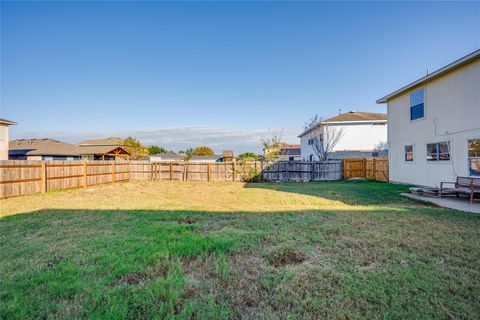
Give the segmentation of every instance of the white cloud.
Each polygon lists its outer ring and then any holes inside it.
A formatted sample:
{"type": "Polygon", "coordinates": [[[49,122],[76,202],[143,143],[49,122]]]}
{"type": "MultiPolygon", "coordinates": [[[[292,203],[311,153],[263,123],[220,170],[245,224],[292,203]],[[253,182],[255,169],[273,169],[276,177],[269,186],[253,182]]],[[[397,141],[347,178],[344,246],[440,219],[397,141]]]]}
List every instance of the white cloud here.
{"type": "MultiPolygon", "coordinates": [[[[19,138],[49,138],[74,143],[87,139],[102,138],[112,136],[124,137],[131,136],[137,138],[146,145],[159,145],[175,151],[192,147],[203,145],[207,145],[213,148],[216,152],[220,152],[224,149],[232,149],[237,153],[248,151],[261,152],[260,138],[269,131],[265,128],[252,130],[245,130],[226,128],[203,126],[184,126],[182,127],[177,127],[153,129],[143,129],[108,132],[77,132],[55,131],[27,132],[21,134],[12,132],[12,139],[19,138]]],[[[290,143],[298,143],[297,134],[302,130],[289,128],[291,129],[283,129],[283,133],[284,141],[290,143]]]]}

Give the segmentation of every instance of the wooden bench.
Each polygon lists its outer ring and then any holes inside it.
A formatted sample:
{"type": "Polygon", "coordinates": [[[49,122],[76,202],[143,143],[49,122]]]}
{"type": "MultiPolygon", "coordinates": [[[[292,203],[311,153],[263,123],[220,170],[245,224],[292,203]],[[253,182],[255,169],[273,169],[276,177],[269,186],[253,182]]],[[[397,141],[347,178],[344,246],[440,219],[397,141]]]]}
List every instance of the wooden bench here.
{"type": "Polygon", "coordinates": [[[458,197],[460,193],[464,194],[468,194],[470,198],[470,202],[473,203],[474,195],[476,194],[480,194],[480,178],[466,177],[457,177],[456,182],[441,182],[440,186],[439,197],[442,198],[442,192],[455,192],[458,197]],[[453,184],[455,188],[444,188],[444,184],[453,184]]]}

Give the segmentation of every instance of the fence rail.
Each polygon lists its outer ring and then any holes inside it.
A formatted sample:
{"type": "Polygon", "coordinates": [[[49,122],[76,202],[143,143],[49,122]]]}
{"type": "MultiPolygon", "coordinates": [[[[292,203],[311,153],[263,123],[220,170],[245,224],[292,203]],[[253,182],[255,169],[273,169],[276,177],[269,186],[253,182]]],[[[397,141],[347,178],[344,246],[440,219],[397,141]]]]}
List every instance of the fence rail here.
{"type": "Polygon", "coordinates": [[[4,198],[54,190],[81,188],[100,184],[136,180],[169,180],[192,181],[247,181],[253,179],[276,182],[338,180],[343,178],[360,177],[383,181],[388,181],[388,163],[386,159],[354,159],[349,159],[320,162],[290,161],[268,162],[254,161],[243,163],[228,162],[222,163],[176,162],[122,161],[54,161],[4,160],[0,162],[0,199],[4,198]]]}
{"type": "Polygon", "coordinates": [[[342,160],[343,176],[345,179],[358,177],[363,178],[374,180],[387,182],[389,181],[388,166],[388,158],[346,158],[342,160]]]}

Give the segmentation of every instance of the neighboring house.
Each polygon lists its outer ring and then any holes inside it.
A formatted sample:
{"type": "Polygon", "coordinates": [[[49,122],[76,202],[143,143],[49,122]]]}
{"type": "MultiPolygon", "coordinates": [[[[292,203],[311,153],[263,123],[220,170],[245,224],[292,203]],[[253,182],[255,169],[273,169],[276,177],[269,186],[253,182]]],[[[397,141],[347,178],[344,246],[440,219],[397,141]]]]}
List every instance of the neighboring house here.
{"type": "Polygon", "coordinates": [[[297,144],[282,144],[280,148],[280,155],[286,160],[291,161],[295,161],[302,160],[301,153],[301,145],[297,144]]]}
{"type": "Polygon", "coordinates": [[[275,154],[275,158],[279,157],[277,158],[280,160],[287,160],[292,161],[301,160],[301,146],[298,144],[292,144],[280,143],[278,146],[269,148],[263,150],[264,154],[264,157],[269,158],[270,155],[275,154]]]}
{"type": "Polygon", "coordinates": [[[377,103],[388,103],[388,113],[389,177],[391,181],[426,186],[439,186],[441,181],[455,181],[456,176],[473,176],[480,177],[480,49],[388,95],[378,100],[377,103]]]}
{"type": "Polygon", "coordinates": [[[0,118],[0,160],[8,160],[9,144],[9,127],[10,125],[14,125],[17,123],[12,121],[0,118]]]}
{"type": "Polygon", "coordinates": [[[185,156],[180,154],[178,154],[171,152],[163,152],[165,153],[161,153],[145,157],[144,160],[146,160],[154,162],[177,162],[184,161],[185,156]]]}
{"type": "Polygon", "coordinates": [[[218,162],[222,162],[223,157],[220,155],[203,155],[201,156],[192,156],[189,161],[192,162],[213,163],[218,162]]]}
{"type": "Polygon", "coordinates": [[[308,161],[314,161],[318,159],[313,147],[314,137],[322,137],[325,127],[328,126],[332,127],[336,130],[343,130],[343,135],[329,156],[329,158],[335,159],[347,157],[369,157],[382,155],[377,150],[379,145],[384,144],[387,140],[387,114],[350,111],[322,121],[315,125],[307,129],[298,136],[301,140],[301,155],[303,160],[308,161]]]}
{"type": "Polygon", "coordinates": [[[114,137],[110,138],[102,139],[86,140],[81,142],[77,144],[78,150],[79,155],[84,159],[99,160],[108,160],[125,159],[129,159],[130,153],[125,150],[124,145],[124,140],[120,138],[114,137]]]}
{"type": "Polygon", "coordinates": [[[51,139],[17,139],[9,142],[9,159],[12,160],[73,160],[80,159],[75,145],[51,139]]]}

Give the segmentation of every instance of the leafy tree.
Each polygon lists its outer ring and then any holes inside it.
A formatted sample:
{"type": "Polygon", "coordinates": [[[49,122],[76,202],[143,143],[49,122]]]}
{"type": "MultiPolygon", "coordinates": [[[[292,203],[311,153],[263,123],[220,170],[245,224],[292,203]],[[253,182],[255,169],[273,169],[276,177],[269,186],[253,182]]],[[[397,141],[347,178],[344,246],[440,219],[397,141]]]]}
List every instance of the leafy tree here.
{"type": "Polygon", "coordinates": [[[260,158],[260,156],[252,152],[246,152],[241,154],[240,155],[239,153],[238,158],[243,159],[256,159],[260,158]]]}
{"type": "Polygon", "coordinates": [[[139,140],[133,137],[129,136],[124,140],[124,144],[126,151],[128,151],[131,155],[130,154],[130,159],[136,160],[147,155],[148,150],[147,149],[139,140]]]}
{"type": "Polygon", "coordinates": [[[161,153],[163,153],[167,152],[167,149],[160,147],[156,145],[151,145],[153,146],[148,147],[148,153],[149,155],[153,155],[161,153]]]}
{"type": "Polygon", "coordinates": [[[192,154],[197,156],[214,155],[214,152],[210,147],[206,146],[199,146],[201,147],[197,147],[194,149],[192,154]]]}
{"type": "Polygon", "coordinates": [[[281,150],[280,150],[282,143],[282,136],[283,130],[278,131],[269,129],[267,133],[263,137],[262,135],[261,141],[263,148],[265,158],[270,161],[275,161],[281,157],[281,150]]]}

